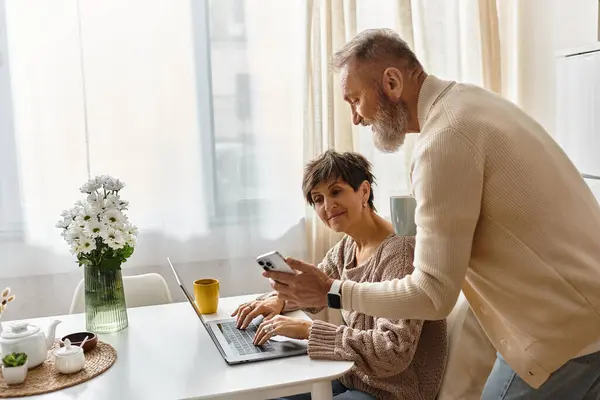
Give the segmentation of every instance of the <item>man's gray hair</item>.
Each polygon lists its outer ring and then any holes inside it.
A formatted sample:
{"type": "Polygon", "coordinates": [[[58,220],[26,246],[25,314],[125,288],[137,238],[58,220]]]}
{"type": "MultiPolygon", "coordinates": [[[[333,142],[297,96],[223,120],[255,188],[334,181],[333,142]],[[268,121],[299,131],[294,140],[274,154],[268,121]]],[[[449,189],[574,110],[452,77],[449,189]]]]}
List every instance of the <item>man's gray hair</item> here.
{"type": "Polygon", "coordinates": [[[348,42],[338,51],[334,55],[331,62],[331,66],[334,71],[339,71],[348,64],[353,61],[366,62],[385,62],[404,61],[408,69],[423,68],[415,54],[395,30],[387,29],[372,29],[364,30],[348,42]]]}

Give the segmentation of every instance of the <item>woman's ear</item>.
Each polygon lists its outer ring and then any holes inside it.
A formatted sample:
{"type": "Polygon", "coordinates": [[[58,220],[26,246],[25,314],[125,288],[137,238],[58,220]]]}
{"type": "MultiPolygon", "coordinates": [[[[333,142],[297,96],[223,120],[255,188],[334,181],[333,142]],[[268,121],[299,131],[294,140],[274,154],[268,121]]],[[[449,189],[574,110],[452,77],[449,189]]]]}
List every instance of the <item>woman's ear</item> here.
{"type": "Polygon", "coordinates": [[[368,181],[364,180],[359,189],[360,192],[362,197],[362,201],[363,207],[367,207],[365,206],[369,204],[368,203],[370,196],[371,191],[371,187],[368,181]]]}

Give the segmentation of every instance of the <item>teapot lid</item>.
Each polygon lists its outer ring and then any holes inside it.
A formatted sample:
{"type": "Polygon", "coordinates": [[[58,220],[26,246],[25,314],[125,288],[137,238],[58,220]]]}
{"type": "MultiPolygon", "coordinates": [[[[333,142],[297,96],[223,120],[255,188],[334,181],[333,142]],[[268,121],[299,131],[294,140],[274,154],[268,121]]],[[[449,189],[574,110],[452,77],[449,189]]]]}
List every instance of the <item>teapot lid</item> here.
{"type": "Polygon", "coordinates": [[[20,339],[34,334],[39,332],[40,328],[25,321],[26,322],[14,322],[8,325],[9,329],[4,330],[1,335],[2,338],[7,339],[20,339]]]}

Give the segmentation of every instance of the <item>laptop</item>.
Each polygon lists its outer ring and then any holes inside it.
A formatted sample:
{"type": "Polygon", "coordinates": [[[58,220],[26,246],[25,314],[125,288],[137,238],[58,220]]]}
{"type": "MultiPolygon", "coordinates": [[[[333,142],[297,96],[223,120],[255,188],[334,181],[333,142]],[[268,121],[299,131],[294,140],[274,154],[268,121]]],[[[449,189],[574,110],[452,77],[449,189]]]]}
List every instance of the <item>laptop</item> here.
{"type": "Polygon", "coordinates": [[[176,278],[178,284],[217,348],[224,359],[230,365],[274,359],[307,354],[307,343],[304,341],[284,338],[281,340],[270,340],[262,346],[254,346],[253,339],[263,317],[256,318],[245,330],[236,329],[236,318],[228,318],[210,321],[207,322],[197,308],[193,298],[182,283],[178,274],[170,259],[166,258],[176,278]]]}

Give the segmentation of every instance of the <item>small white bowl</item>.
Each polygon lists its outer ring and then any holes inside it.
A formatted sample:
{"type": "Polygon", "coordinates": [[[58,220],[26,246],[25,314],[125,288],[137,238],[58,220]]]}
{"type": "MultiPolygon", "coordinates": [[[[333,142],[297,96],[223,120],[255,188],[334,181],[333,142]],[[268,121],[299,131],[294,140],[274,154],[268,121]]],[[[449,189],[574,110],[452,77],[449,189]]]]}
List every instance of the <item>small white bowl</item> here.
{"type": "Polygon", "coordinates": [[[28,370],[28,361],[26,361],[24,365],[17,367],[10,367],[2,366],[2,374],[5,382],[9,385],[13,385],[20,384],[24,382],[26,378],[28,370]]]}

